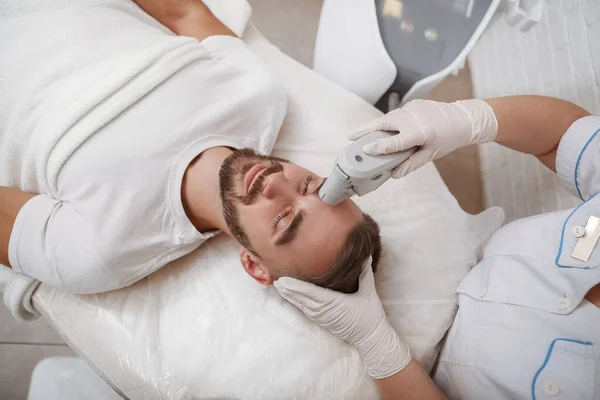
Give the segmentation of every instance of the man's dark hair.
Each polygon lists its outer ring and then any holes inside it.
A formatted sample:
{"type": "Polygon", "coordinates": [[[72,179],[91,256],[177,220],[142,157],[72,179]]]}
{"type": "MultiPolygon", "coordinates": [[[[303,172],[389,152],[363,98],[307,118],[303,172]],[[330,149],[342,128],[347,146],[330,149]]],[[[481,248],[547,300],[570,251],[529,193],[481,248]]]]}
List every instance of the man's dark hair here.
{"type": "Polygon", "coordinates": [[[351,231],[342,247],[335,257],[332,267],[325,276],[318,278],[303,278],[303,279],[320,286],[345,293],[355,293],[358,289],[358,282],[364,263],[372,256],[371,268],[376,272],[380,257],[381,247],[380,229],[377,223],[368,215],[363,213],[363,220],[351,231]]]}

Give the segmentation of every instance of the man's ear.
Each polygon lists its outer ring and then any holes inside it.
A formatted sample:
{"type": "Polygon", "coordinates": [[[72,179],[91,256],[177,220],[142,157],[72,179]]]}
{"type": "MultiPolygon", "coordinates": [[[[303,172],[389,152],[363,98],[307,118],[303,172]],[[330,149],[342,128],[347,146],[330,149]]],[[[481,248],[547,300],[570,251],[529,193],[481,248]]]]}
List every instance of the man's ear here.
{"type": "Polygon", "coordinates": [[[240,260],[242,265],[247,273],[252,277],[259,283],[267,286],[273,284],[273,277],[270,273],[265,267],[261,260],[256,256],[243,247],[241,247],[240,254],[240,260]]]}

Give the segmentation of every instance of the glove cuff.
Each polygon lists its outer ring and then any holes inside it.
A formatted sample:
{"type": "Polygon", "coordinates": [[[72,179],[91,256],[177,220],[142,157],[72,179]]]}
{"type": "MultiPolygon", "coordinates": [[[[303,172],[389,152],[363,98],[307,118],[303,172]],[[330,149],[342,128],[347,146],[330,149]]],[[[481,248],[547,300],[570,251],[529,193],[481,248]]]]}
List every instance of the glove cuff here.
{"type": "Polygon", "coordinates": [[[380,331],[382,334],[376,335],[369,341],[370,347],[366,343],[357,348],[362,357],[369,375],[375,379],[383,379],[393,375],[406,367],[411,360],[411,353],[407,344],[401,339],[390,325],[386,321],[385,326],[382,326],[380,331]]]}
{"type": "Polygon", "coordinates": [[[498,123],[492,107],[483,100],[475,99],[470,100],[458,101],[453,104],[455,104],[463,109],[471,121],[471,138],[468,144],[486,143],[494,141],[498,132],[498,123]]]}

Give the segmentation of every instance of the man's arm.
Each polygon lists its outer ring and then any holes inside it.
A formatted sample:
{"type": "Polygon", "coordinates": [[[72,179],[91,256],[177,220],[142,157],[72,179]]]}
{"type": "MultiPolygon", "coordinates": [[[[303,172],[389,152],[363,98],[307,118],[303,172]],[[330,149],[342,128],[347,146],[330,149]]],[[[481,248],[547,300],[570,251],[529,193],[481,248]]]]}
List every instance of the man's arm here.
{"type": "Polygon", "coordinates": [[[447,399],[446,397],[419,364],[413,359],[404,369],[393,375],[384,379],[376,379],[375,382],[383,400],[443,400],[447,399]]]}
{"type": "Polygon", "coordinates": [[[504,146],[522,152],[534,155],[545,165],[555,172],[557,147],[563,135],[575,121],[591,114],[584,109],[570,102],[552,97],[538,96],[530,96],[512,96],[485,100],[492,108],[498,122],[498,131],[495,141],[504,146]]]}
{"type": "Polygon", "coordinates": [[[17,190],[12,188],[4,187],[0,187],[0,263],[10,267],[8,252],[10,238],[17,215],[27,201],[34,197],[35,195],[17,190]]]}
{"type": "Polygon", "coordinates": [[[201,41],[209,36],[218,35],[222,35],[237,36],[230,29],[217,19],[207,6],[200,0],[133,0],[136,4],[158,21],[178,35],[193,37],[201,41]]]}
{"type": "Polygon", "coordinates": [[[446,398],[428,375],[415,360],[411,358],[409,347],[398,336],[387,320],[385,312],[375,289],[373,272],[369,261],[365,266],[359,280],[359,288],[356,293],[346,294],[323,288],[307,282],[287,277],[283,277],[274,282],[274,286],[282,297],[297,307],[310,319],[356,347],[364,362],[369,375],[374,378],[383,400],[441,400],[446,398]]]}
{"type": "Polygon", "coordinates": [[[349,140],[356,140],[373,131],[381,130],[399,133],[370,143],[363,147],[363,151],[374,156],[398,152],[414,148],[419,149],[393,171],[393,178],[401,178],[431,161],[436,160],[461,147],[469,145],[494,141],[509,148],[534,155],[550,169],[555,170],[557,147],[563,135],[575,121],[590,114],[579,106],[564,100],[550,97],[527,95],[488,99],[484,101],[476,99],[447,103],[424,100],[412,100],[402,107],[376,119],[357,130],[349,136],[349,140]]]}

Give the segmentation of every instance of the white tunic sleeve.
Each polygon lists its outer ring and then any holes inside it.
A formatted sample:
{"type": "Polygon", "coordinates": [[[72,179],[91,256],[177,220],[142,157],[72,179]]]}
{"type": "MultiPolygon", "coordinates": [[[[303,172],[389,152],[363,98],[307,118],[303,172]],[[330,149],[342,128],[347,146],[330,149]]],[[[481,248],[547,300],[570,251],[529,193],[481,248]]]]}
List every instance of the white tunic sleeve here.
{"type": "Polygon", "coordinates": [[[564,135],[559,145],[556,160],[556,170],[560,183],[572,194],[585,201],[600,191],[600,117],[588,116],[574,122],[564,135]]]}

